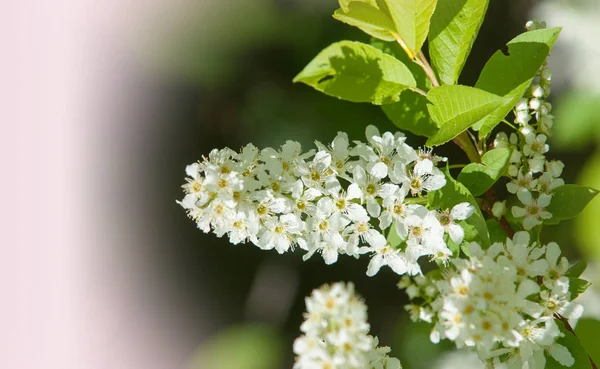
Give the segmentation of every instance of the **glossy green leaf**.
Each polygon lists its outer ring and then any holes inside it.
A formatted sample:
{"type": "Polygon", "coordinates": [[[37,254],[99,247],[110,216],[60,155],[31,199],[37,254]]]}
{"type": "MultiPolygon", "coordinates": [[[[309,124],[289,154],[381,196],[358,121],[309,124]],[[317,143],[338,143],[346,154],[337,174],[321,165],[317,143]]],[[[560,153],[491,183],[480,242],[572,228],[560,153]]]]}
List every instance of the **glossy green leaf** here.
{"type": "Polygon", "coordinates": [[[487,225],[490,238],[490,242],[493,243],[499,242],[502,243],[506,242],[507,237],[508,237],[506,233],[502,227],[496,219],[489,219],[485,221],[487,225]]]}
{"type": "Polygon", "coordinates": [[[512,154],[512,150],[507,148],[501,148],[486,152],[481,159],[481,163],[472,163],[463,168],[457,179],[466,186],[471,191],[474,196],[479,196],[484,194],[505,172],[510,163],[510,158],[512,154]]]}
{"type": "Polygon", "coordinates": [[[429,36],[429,52],[432,64],[438,75],[441,84],[456,84],[479,31],[489,4],[489,0],[440,0],[431,19],[431,26],[429,36]]]}
{"type": "Polygon", "coordinates": [[[506,97],[506,101],[492,113],[473,126],[473,128],[480,131],[480,136],[487,136],[492,130],[512,109],[518,100],[522,97],[548,56],[560,32],[560,28],[543,29],[526,32],[516,37],[508,43],[508,56],[501,51],[497,51],[486,64],[480,75],[475,87],[493,94],[506,97]]]}
{"type": "Polygon", "coordinates": [[[581,260],[571,266],[566,274],[566,276],[575,278],[580,277],[587,267],[587,263],[585,260],[581,260]]]}
{"type": "Polygon", "coordinates": [[[428,196],[428,202],[431,207],[442,209],[450,209],[459,203],[466,202],[470,203],[475,209],[474,213],[470,217],[463,222],[473,227],[473,231],[465,232],[465,238],[463,242],[477,241],[482,247],[487,248],[490,244],[490,239],[488,233],[486,222],[475,199],[467,188],[451,176],[446,169],[445,174],[447,182],[445,186],[438,190],[430,192],[428,196]]]}
{"type": "Polygon", "coordinates": [[[387,237],[387,241],[392,247],[397,248],[400,244],[404,242],[404,240],[397,234],[396,229],[395,223],[393,223],[389,230],[387,237]]]}
{"type": "Polygon", "coordinates": [[[428,110],[432,119],[441,129],[427,141],[427,146],[437,146],[449,141],[489,114],[506,102],[504,98],[473,87],[458,85],[446,85],[444,86],[436,87],[430,90],[427,97],[432,104],[428,105],[428,110]]]}
{"type": "Polygon", "coordinates": [[[569,291],[571,296],[570,297],[571,301],[575,299],[582,293],[586,291],[591,285],[591,283],[587,281],[580,278],[570,277],[569,280],[569,291]]]}
{"type": "Polygon", "coordinates": [[[384,12],[379,9],[376,5],[360,1],[350,1],[342,8],[335,11],[333,17],[338,20],[361,29],[364,32],[376,38],[387,41],[396,41],[392,34],[396,31],[393,20],[384,12]]]}
{"type": "Polygon", "coordinates": [[[572,218],[578,215],[585,207],[598,193],[598,191],[588,187],[571,184],[556,187],[552,192],[552,199],[550,205],[545,209],[552,214],[552,217],[544,222],[546,224],[556,224],[563,220],[572,218]]]}
{"type": "Polygon", "coordinates": [[[400,96],[400,101],[395,103],[383,105],[382,108],[386,116],[400,129],[404,131],[408,131],[416,135],[427,137],[433,136],[438,130],[437,126],[430,117],[427,108],[427,100],[424,96],[409,90],[405,90],[400,96]]]}
{"type": "Polygon", "coordinates": [[[427,37],[429,29],[431,17],[437,4],[437,0],[380,0],[379,3],[384,4],[387,11],[394,23],[398,34],[408,48],[415,53],[419,51],[427,37]]]}
{"type": "Polygon", "coordinates": [[[575,328],[575,332],[580,341],[582,345],[595,363],[600,363],[600,340],[598,340],[598,334],[600,331],[600,320],[593,319],[587,318],[581,318],[578,322],[575,328]]]}
{"type": "MultiPolygon", "coordinates": [[[[558,338],[556,342],[561,345],[567,348],[574,360],[573,365],[569,367],[572,369],[591,369],[592,367],[587,352],[577,337],[567,330],[561,321],[557,321],[557,323],[563,336],[558,338]]],[[[546,352],[546,362],[545,369],[566,369],[567,367],[559,363],[546,352]]]]}
{"type": "MultiPolygon", "coordinates": [[[[401,93],[399,102],[382,105],[382,109],[388,118],[401,130],[410,132],[417,135],[428,137],[432,136],[438,129],[437,125],[431,119],[427,110],[427,99],[423,96],[411,90],[406,90],[401,93]]],[[[411,71],[417,83],[417,87],[423,90],[429,90],[432,86],[423,69],[409,59],[407,55],[397,43],[386,42],[378,40],[372,40],[371,45],[386,53],[394,57],[406,65],[411,71]]]]}
{"type": "Polygon", "coordinates": [[[294,78],[294,82],[302,82],[328,95],[354,102],[368,102],[379,105],[398,101],[402,91],[410,87],[416,87],[416,82],[408,68],[401,62],[370,45],[349,41],[340,41],[329,46],[320,53],[294,78]]]}

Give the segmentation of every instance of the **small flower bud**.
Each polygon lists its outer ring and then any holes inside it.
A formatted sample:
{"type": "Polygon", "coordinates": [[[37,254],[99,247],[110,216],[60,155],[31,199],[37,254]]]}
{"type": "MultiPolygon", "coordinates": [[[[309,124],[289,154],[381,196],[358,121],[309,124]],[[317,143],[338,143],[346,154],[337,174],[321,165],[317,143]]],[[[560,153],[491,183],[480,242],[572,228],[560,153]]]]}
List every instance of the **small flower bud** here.
{"type": "Polygon", "coordinates": [[[492,212],[495,217],[497,218],[501,218],[504,214],[506,209],[505,202],[503,201],[501,202],[495,202],[492,208],[492,212]]]}
{"type": "Polygon", "coordinates": [[[552,73],[550,69],[548,68],[544,68],[541,73],[540,77],[544,80],[548,82],[550,82],[552,78],[552,73]]]}
{"type": "Polygon", "coordinates": [[[541,100],[537,98],[534,98],[530,100],[529,105],[532,110],[537,111],[541,106],[541,100]]]}
{"type": "MultiPolygon", "coordinates": [[[[543,97],[544,93],[544,90],[542,86],[535,84],[537,85],[533,85],[532,88],[531,92],[532,96],[536,98],[540,98],[543,97]]],[[[531,102],[530,103],[531,105],[531,102]]]]}
{"type": "Polygon", "coordinates": [[[528,110],[528,103],[527,99],[523,98],[521,98],[517,103],[514,108],[518,111],[524,111],[528,110]]]}
{"type": "Polygon", "coordinates": [[[496,148],[507,148],[509,145],[508,137],[506,133],[502,132],[501,132],[497,134],[495,139],[493,143],[495,149],[496,148]]]}

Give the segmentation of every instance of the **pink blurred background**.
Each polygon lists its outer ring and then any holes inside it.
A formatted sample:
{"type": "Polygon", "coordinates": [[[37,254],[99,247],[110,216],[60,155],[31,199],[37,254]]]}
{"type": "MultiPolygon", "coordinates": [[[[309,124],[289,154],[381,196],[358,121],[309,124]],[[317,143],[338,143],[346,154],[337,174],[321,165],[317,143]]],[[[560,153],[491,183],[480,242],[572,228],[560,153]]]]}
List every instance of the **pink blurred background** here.
{"type": "MultiPolygon", "coordinates": [[[[147,172],[174,146],[186,146],[197,140],[211,143],[212,137],[236,137],[237,142],[248,142],[254,126],[230,126],[218,120],[207,120],[193,130],[181,130],[176,134],[164,128],[171,117],[168,103],[149,75],[160,80],[178,80],[190,77],[189,62],[197,57],[206,70],[198,72],[208,87],[217,78],[235,78],[215,74],[207,56],[191,53],[184,63],[171,57],[175,49],[188,47],[178,36],[194,32],[207,34],[203,39],[225,44],[235,42],[256,44],[279,37],[270,33],[270,22],[277,17],[266,0],[248,0],[233,2],[180,0],[116,1],[4,1],[0,37],[3,47],[1,66],[3,127],[1,152],[8,169],[0,185],[7,206],[2,213],[0,280],[2,286],[0,368],[156,369],[186,367],[199,345],[209,335],[230,322],[222,313],[222,300],[215,296],[213,281],[190,285],[173,283],[179,264],[159,263],[149,250],[171,253],[187,239],[178,237],[174,221],[148,205],[158,199],[146,197],[160,187],[147,172]],[[266,14],[249,25],[227,33],[211,34],[212,25],[219,22],[234,25],[251,14],[266,14]],[[195,138],[181,139],[188,134],[195,138]]],[[[245,315],[260,321],[284,319],[296,294],[299,276],[298,268],[283,268],[250,254],[250,260],[261,260],[261,267],[252,281],[242,281],[251,286],[248,295],[239,298],[246,306],[245,315]]],[[[294,2],[305,14],[323,14],[327,21],[336,1],[271,1],[285,7],[294,2]]],[[[259,126],[254,138],[265,132],[278,139],[291,132],[297,137],[312,137],[311,128],[296,126],[279,131],[259,126]]],[[[515,19],[513,24],[523,24],[532,1],[512,1],[504,16],[515,19]]],[[[396,304],[376,310],[382,322],[400,310],[396,304]]],[[[265,89],[293,89],[290,74],[282,86],[268,85],[265,89]]],[[[234,65],[237,61],[235,53],[220,58],[234,65]]],[[[181,173],[175,181],[183,182],[183,164],[170,172],[181,173]]],[[[162,201],[176,206],[170,191],[162,201]]],[[[194,247],[202,248],[205,238],[199,238],[194,247]]],[[[497,39],[499,46],[510,38],[502,36],[497,39]]],[[[576,32],[567,30],[562,34],[567,39],[576,32]]],[[[215,52],[213,45],[207,41],[206,49],[215,52]]],[[[338,127],[321,127],[334,132],[338,127]]],[[[317,31],[304,27],[306,34],[317,31]]],[[[190,162],[199,157],[185,157],[190,162]]],[[[489,53],[498,47],[491,44],[489,53]]]]}

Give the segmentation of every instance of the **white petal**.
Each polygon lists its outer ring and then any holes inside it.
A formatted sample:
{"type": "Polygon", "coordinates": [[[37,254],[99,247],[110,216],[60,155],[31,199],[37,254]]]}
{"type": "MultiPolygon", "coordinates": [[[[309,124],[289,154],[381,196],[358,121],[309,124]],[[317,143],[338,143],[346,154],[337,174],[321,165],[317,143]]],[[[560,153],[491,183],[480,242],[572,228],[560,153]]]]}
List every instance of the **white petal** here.
{"type": "Polygon", "coordinates": [[[374,199],[370,197],[367,201],[367,210],[369,214],[370,215],[375,218],[379,217],[381,211],[381,207],[378,202],[374,199]]]}
{"type": "Polygon", "coordinates": [[[404,274],[406,273],[408,268],[406,260],[400,257],[395,257],[393,258],[389,258],[392,260],[388,260],[388,263],[392,270],[396,273],[400,275],[404,274]]]}
{"type": "Polygon", "coordinates": [[[531,193],[527,190],[526,189],[522,189],[517,192],[517,196],[520,201],[525,205],[531,205],[533,201],[531,193]]]}
{"type": "Polygon", "coordinates": [[[348,216],[351,220],[356,221],[367,221],[369,220],[369,216],[367,212],[361,205],[353,203],[347,205],[347,208],[348,216]]]}
{"type": "Polygon", "coordinates": [[[473,213],[475,209],[472,205],[467,202],[463,202],[453,207],[451,211],[451,216],[453,219],[464,220],[470,217],[473,213]]]}
{"type": "Polygon", "coordinates": [[[550,355],[563,366],[571,367],[575,362],[574,358],[566,347],[555,343],[548,348],[550,355]]]}
{"type": "Polygon", "coordinates": [[[366,128],[366,137],[367,141],[371,143],[373,142],[373,136],[380,137],[380,133],[378,129],[373,125],[368,125],[366,128]]]}
{"type": "Polygon", "coordinates": [[[558,258],[561,254],[561,250],[558,244],[554,242],[552,242],[547,245],[546,255],[546,259],[551,267],[555,266],[557,263],[558,258]]]}
{"type": "Polygon", "coordinates": [[[431,174],[433,169],[433,162],[428,159],[424,159],[417,162],[414,167],[414,173],[418,176],[423,176],[427,174],[431,174]]]}
{"type": "Polygon", "coordinates": [[[366,241],[372,246],[375,247],[381,247],[385,246],[387,242],[385,237],[379,232],[373,229],[371,229],[366,232],[364,236],[366,241]]]}
{"type": "Polygon", "coordinates": [[[529,233],[524,231],[519,231],[521,232],[516,232],[514,236],[513,237],[513,243],[528,246],[530,241],[530,235],[529,233]]]}
{"type": "Polygon", "coordinates": [[[518,218],[524,217],[527,213],[525,209],[520,207],[514,206],[512,208],[512,215],[518,218]]]}
{"type": "Polygon", "coordinates": [[[335,248],[329,246],[324,248],[322,252],[322,256],[324,260],[327,265],[330,265],[336,262],[338,258],[338,254],[335,248]]]}
{"type": "Polygon", "coordinates": [[[541,223],[537,217],[533,216],[526,216],[523,221],[523,226],[525,230],[530,230],[541,223]]]}
{"type": "Polygon", "coordinates": [[[357,199],[362,199],[363,194],[358,184],[354,183],[353,183],[348,186],[346,197],[346,200],[357,199]]]}
{"type": "Polygon", "coordinates": [[[550,204],[552,196],[547,194],[541,194],[538,198],[537,202],[538,206],[545,208],[546,207],[550,204]]]}
{"type": "Polygon", "coordinates": [[[386,164],[382,162],[379,162],[372,167],[370,171],[371,176],[375,177],[373,178],[381,179],[387,176],[388,172],[388,168],[386,164]]]}
{"type": "Polygon", "coordinates": [[[379,254],[376,254],[376,255],[372,257],[369,263],[367,271],[367,276],[371,277],[375,275],[380,269],[383,264],[383,256],[379,254]]]}
{"type": "Polygon", "coordinates": [[[464,238],[464,231],[462,227],[456,224],[450,224],[448,227],[448,233],[450,237],[456,244],[460,245],[462,242],[464,238]]]}
{"type": "Polygon", "coordinates": [[[292,197],[296,199],[300,199],[301,198],[304,186],[302,181],[299,178],[293,185],[291,191],[292,197]]]}
{"type": "Polygon", "coordinates": [[[187,175],[190,177],[194,179],[198,179],[198,175],[200,167],[199,163],[194,163],[189,165],[187,165],[185,170],[187,175]]]}
{"type": "Polygon", "coordinates": [[[360,185],[363,185],[367,183],[366,173],[364,169],[360,166],[356,166],[353,171],[353,176],[354,182],[360,185]]]}
{"type": "Polygon", "coordinates": [[[382,230],[388,229],[387,228],[391,225],[393,219],[392,214],[390,211],[386,210],[382,212],[380,218],[379,217],[380,223],[379,225],[382,230]]]}

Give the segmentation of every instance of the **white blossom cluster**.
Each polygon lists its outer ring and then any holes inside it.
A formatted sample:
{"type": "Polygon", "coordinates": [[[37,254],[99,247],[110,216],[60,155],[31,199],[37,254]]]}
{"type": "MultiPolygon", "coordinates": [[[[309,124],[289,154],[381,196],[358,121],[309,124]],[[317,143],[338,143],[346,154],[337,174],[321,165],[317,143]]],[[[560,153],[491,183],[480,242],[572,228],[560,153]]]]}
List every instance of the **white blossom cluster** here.
{"type": "Polygon", "coordinates": [[[306,308],[305,319],[300,328],[303,334],[295,340],[293,349],[296,356],[294,369],[401,369],[400,360],[388,356],[389,347],[378,347],[378,339],[369,335],[370,326],[367,320],[367,307],[360,297],[355,294],[353,283],[346,284],[339,282],[332,285],[325,285],[315,290],[306,300],[306,308]]]}
{"type": "Polygon", "coordinates": [[[278,150],[271,148],[260,150],[250,144],[237,153],[230,149],[214,150],[202,161],[186,167],[187,183],[182,186],[186,194],[180,204],[203,232],[212,231],[218,236],[228,235],[230,242],[236,244],[249,241],[264,250],[275,249],[281,254],[297,246],[305,251],[304,260],[319,252],[327,264],[336,262],[340,254],[357,256],[367,253],[373,255],[366,274],[373,275],[384,265],[388,265],[398,274],[417,274],[421,271],[417,261],[422,256],[445,260],[451,255],[444,238],[445,233],[459,245],[463,240],[465,231],[455,222],[469,217],[475,208],[465,202],[450,209],[431,210],[420,204],[426,200],[422,195],[429,191],[440,189],[446,182],[445,176],[435,165],[443,159],[426,150],[415,150],[406,143],[404,134],[386,132],[382,135],[373,125],[366,128],[367,143],[357,141],[351,146],[347,134],[340,132],[329,146],[316,142],[317,149],[303,153],[299,143],[289,140],[278,150]],[[400,249],[391,247],[385,236],[393,225],[397,234],[405,241],[400,249]]]}
{"type": "Polygon", "coordinates": [[[569,280],[565,275],[568,269],[568,260],[560,255],[560,248],[555,242],[541,247],[534,242],[530,245],[530,234],[522,231],[504,243],[495,243],[485,252],[476,242],[469,245],[470,259],[454,259],[451,266],[444,271],[442,276],[417,277],[412,280],[405,275],[399,286],[406,288],[410,300],[419,299],[423,303],[406,306],[413,320],[423,320],[434,324],[430,339],[435,343],[444,338],[454,341],[458,348],[467,347],[474,348],[482,361],[503,360],[509,368],[526,369],[544,369],[546,352],[564,366],[572,366],[575,360],[566,348],[555,341],[561,334],[554,315],[575,319],[581,316],[583,307],[570,301],[569,280]]]}
{"type": "MultiPolygon", "coordinates": [[[[523,229],[530,230],[553,216],[545,209],[551,202],[551,191],[565,182],[560,178],[564,165],[561,161],[551,161],[546,159],[546,154],[549,150],[549,146],[546,142],[552,131],[553,117],[551,113],[552,107],[547,98],[550,93],[552,74],[545,63],[526,95],[518,101],[514,109],[515,121],[519,126],[517,133],[511,133],[510,137],[505,133],[498,133],[494,143],[494,148],[513,148],[511,163],[508,170],[508,174],[511,180],[507,185],[507,189],[510,193],[515,194],[523,206],[513,206],[510,210],[515,218],[522,218],[523,229]]],[[[501,217],[505,210],[504,203],[496,203],[494,207],[494,213],[497,217],[501,217]]],[[[544,24],[531,21],[526,25],[529,30],[545,28],[544,24]]]]}

